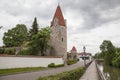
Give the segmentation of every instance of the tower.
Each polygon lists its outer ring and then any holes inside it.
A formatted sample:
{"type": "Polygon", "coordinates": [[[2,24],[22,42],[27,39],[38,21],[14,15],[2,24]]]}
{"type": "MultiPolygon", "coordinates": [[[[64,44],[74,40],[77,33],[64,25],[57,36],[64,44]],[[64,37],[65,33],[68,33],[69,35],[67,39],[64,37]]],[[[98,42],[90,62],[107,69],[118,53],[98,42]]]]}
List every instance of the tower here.
{"type": "Polygon", "coordinates": [[[53,49],[51,53],[52,55],[56,56],[60,56],[64,57],[65,60],[67,53],[67,30],[66,21],[63,16],[60,5],[58,5],[53,18],[51,22],[51,24],[50,28],[51,32],[50,37],[51,35],[51,42],[50,40],[51,44],[51,47],[52,45],[53,49]]]}
{"type": "Polygon", "coordinates": [[[70,54],[71,54],[71,60],[77,60],[77,50],[74,45],[73,47],[70,54]]]}

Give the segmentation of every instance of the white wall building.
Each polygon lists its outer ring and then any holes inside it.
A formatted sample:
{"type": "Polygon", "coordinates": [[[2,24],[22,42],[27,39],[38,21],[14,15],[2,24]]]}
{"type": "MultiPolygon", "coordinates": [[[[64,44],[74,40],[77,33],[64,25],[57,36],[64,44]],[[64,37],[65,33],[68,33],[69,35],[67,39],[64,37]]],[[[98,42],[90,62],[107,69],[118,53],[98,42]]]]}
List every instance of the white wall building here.
{"type": "Polygon", "coordinates": [[[92,59],[92,54],[91,53],[81,52],[83,53],[79,53],[78,56],[79,61],[83,61],[85,59],[87,61],[91,61],[92,59]]]}

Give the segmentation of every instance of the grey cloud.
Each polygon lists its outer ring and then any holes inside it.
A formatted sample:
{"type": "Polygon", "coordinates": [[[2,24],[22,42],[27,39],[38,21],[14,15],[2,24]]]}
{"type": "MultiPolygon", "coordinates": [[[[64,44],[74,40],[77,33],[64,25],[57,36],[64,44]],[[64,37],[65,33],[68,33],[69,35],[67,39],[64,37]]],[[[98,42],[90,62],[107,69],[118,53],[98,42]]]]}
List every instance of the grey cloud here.
{"type": "Polygon", "coordinates": [[[31,18],[32,16],[32,18],[36,16],[37,17],[41,19],[46,19],[51,18],[49,16],[53,14],[52,11],[54,10],[53,5],[55,2],[53,3],[48,3],[51,1],[47,2],[49,1],[44,1],[36,0],[35,2],[31,0],[9,0],[11,1],[5,0],[1,0],[0,6],[0,10],[5,12],[11,15],[16,17],[21,16],[27,16],[31,18]]]}
{"type": "MultiPolygon", "coordinates": [[[[98,28],[96,28],[102,25],[104,26],[100,28],[105,28],[106,25],[104,24],[115,20],[116,20],[120,19],[120,10],[116,12],[113,11],[118,7],[120,7],[120,0],[60,0],[61,2],[59,3],[61,6],[64,16],[67,20],[69,22],[71,18],[72,19],[73,19],[70,23],[66,23],[68,24],[68,29],[67,27],[68,33],[68,41],[70,44],[68,45],[78,45],[82,50],[82,46],[86,44],[89,47],[88,50],[92,45],[93,51],[97,51],[96,46],[98,47],[99,44],[97,43],[102,42],[102,40],[107,38],[110,39],[114,39],[114,41],[118,41],[117,42],[116,46],[119,42],[119,35],[115,36],[117,33],[116,34],[112,34],[114,38],[112,38],[107,32],[107,36],[104,32],[101,32],[99,36],[94,30],[98,30],[96,31],[99,32],[98,28]],[[118,14],[116,15],[112,17],[107,14],[108,13],[103,13],[103,14],[100,12],[107,12],[111,11],[112,9],[113,14],[116,13],[118,14]],[[82,25],[79,26],[79,24],[78,19],[83,20],[84,20],[82,25]],[[70,13],[67,19],[66,17],[66,13],[70,13]],[[78,35],[79,39],[78,39],[73,36],[78,35]],[[105,16],[106,17],[108,18],[100,17],[104,14],[105,16]],[[92,32],[93,32],[94,36],[89,34],[92,32]],[[83,34],[88,34],[84,36],[86,37],[82,37],[83,34]],[[78,16],[82,16],[82,19],[81,19],[81,17],[78,16]],[[89,39],[92,38],[93,38],[93,40],[89,39]],[[105,35],[100,35],[102,34],[104,34],[105,35]],[[72,17],[69,16],[72,15],[72,17]],[[77,19],[76,21],[74,20],[77,19]],[[95,36],[97,35],[98,37],[95,36]],[[76,16],[73,16],[74,15],[76,16]],[[85,32],[87,33],[84,33],[85,32]],[[79,35],[80,34],[82,35],[79,35]]],[[[36,17],[37,17],[39,26],[41,27],[49,25],[53,17],[57,4],[57,0],[18,0],[0,0],[0,13],[4,13],[0,15],[4,17],[0,17],[0,24],[5,27],[2,28],[3,32],[8,30],[8,29],[12,28],[11,26],[15,27],[14,26],[19,23],[23,23],[27,25],[30,29],[31,24],[32,26],[33,18],[36,17]],[[7,14],[4,14],[5,13],[7,14]],[[11,18],[13,19],[10,19],[11,18]]],[[[1,39],[0,42],[1,42],[2,42],[2,35],[0,38],[1,39]]],[[[1,43],[0,44],[1,45],[3,43],[1,43]]],[[[1,34],[3,35],[2,32],[1,34]]],[[[111,28],[110,30],[112,30],[111,28]]],[[[119,28],[118,29],[119,31],[119,28]]]]}
{"type": "Polygon", "coordinates": [[[99,12],[103,11],[107,11],[111,9],[115,9],[116,7],[120,7],[120,0],[74,0],[74,3],[73,0],[68,0],[70,1],[63,1],[64,4],[63,5],[64,9],[65,8],[64,10],[70,9],[73,10],[73,14],[76,9],[80,15],[81,13],[83,17],[83,19],[86,21],[84,22],[82,27],[78,28],[78,30],[82,30],[80,29],[85,30],[83,29],[88,30],[93,29],[101,25],[102,24],[107,23],[114,20],[120,19],[120,16],[115,17],[113,18],[109,18],[107,19],[101,18],[101,13],[99,12]]]}
{"type": "MultiPolygon", "coordinates": [[[[102,24],[118,19],[120,19],[120,18],[119,14],[117,17],[113,18],[106,19],[102,18],[101,17],[101,13],[99,12],[104,11],[106,11],[112,9],[113,9],[120,6],[120,0],[73,0],[75,1],[71,0],[64,0],[66,1],[62,1],[61,0],[60,5],[62,5],[63,12],[65,13],[70,10],[73,12],[70,12],[74,14],[74,11],[77,11],[78,13],[78,14],[82,15],[82,16],[84,20],[83,26],[80,27],[76,30],[86,30],[93,29],[101,25],[102,24]]],[[[27,16],[31,18],[35,17],[35,16],[39,18],[37,19],[44,19],[44,21],[48,20],[49,18],[49,21],[52,17],[54,13],[55,8],[56,8],[54,4],[58,3],[56,2],[58,1],[54,1],[54,3],[50,3],[50,0],[48,4],[47,2],[49,1],[42,1],[38,0],[34,2],[33,2],[30,0],[9,0],[11,1],[5,0],[1,0],[0,6],[0,10],[3,11],[5,11],[10,14],[16,17],[19,16],[27,16]],[[9,4],[10,3],[12,4],[9,4]]]]}

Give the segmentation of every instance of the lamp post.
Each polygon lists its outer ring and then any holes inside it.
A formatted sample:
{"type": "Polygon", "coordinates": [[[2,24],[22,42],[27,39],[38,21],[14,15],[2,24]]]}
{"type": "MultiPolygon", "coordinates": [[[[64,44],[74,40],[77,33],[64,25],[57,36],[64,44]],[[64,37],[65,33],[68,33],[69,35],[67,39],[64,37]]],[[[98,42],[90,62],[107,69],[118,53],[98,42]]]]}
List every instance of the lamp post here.
{"type": "Polygon", "coordinates": [[[84,45],[83,49],[84,53],[84,65],[86,68],[86,59],[85,55],[86,47],[84,45]]]}
{"type": "Polygon", "coordinates": [[[86,49],[85,45],[83,48],[85,54],[86,49]]]}
{"type": "Polygon", "coordinates": [[[0,30],[2,27],[4,26],[0,26],[0,30]]]}

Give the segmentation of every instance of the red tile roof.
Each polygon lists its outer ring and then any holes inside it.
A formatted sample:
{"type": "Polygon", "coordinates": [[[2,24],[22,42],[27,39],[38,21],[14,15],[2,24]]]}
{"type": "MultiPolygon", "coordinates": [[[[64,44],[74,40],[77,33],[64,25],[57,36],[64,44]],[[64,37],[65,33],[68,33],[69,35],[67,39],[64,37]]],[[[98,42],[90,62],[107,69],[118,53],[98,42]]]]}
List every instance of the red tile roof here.
{"type": "Polygon", "coordinates": [[[71,51],[77,51],[74,45],[71,51]]]}
{"type": "Polygon", "coordinates": [[[64,19],[60,6],[58,5],[55,13],[53,19],[51,23],[51,28],[53,25],[54,19],[57,18],[58,20],[58,24],[62,26],[66,26],[65,23],[64,19]]]}

